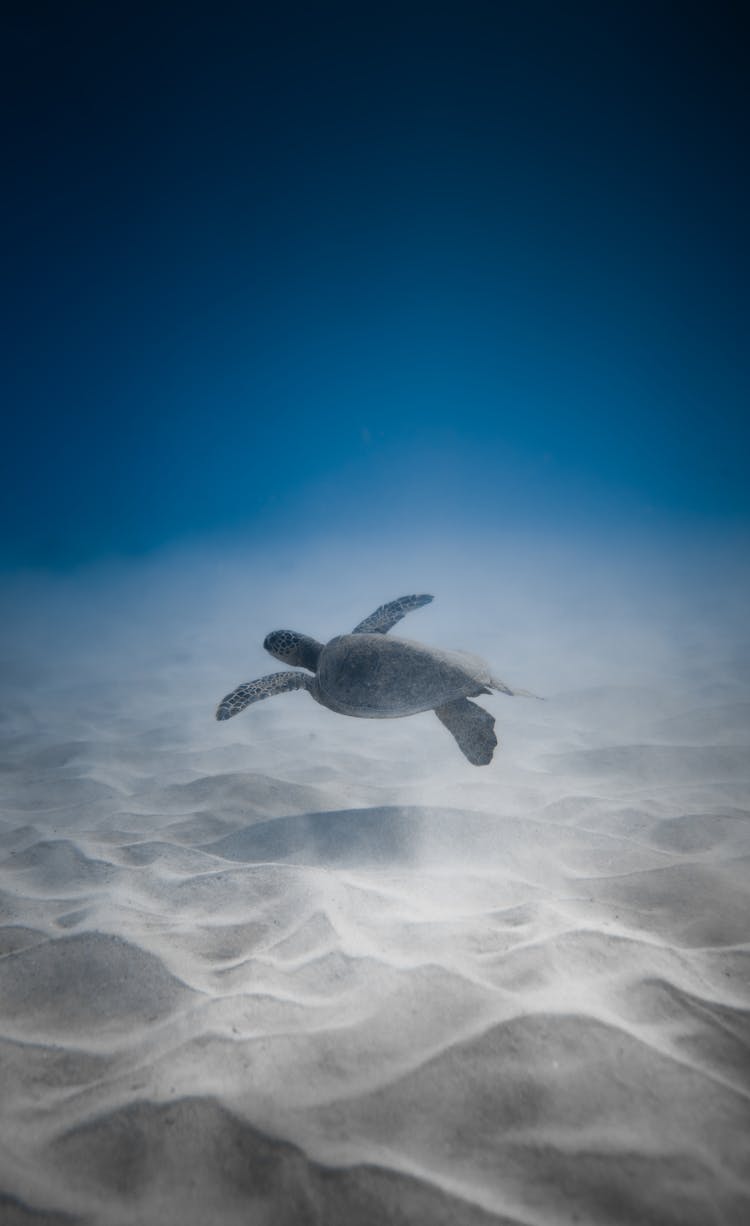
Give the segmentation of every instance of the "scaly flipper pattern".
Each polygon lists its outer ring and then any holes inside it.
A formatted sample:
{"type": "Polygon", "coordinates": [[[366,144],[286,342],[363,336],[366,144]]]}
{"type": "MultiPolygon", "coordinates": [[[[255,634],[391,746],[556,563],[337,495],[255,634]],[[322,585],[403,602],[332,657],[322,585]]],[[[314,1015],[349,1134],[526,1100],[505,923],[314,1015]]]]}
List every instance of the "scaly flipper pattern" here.
{"type": "Polygon", "coordinates": [[[268,675],[241,685],[221,700],[216,712],[216,720],[226,720],[233,717],[250,704],[281,693],[302,688],[308,688],[311,679],[305,674],[292,671],[287,671],[268,675]]]}
{"type": "Polygon", "coordinates": [[[432,595],[423,594],[404,596],[381,606],[354,628],[352,634],[367,633],[378,633],[385,634],[409,612],[424,606],[434,600],[432,595]]]}

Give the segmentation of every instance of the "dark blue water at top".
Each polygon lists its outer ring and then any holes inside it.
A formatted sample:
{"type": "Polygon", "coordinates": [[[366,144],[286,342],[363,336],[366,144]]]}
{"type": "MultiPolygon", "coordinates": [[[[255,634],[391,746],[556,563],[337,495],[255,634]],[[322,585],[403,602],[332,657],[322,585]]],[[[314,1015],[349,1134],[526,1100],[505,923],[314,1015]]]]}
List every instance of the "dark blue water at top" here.
{"type": "Polygon", "coordinates": [[[8,421],[0,460],[3,562],[57,566],[229,530],[280,543],[334,525],[358,534],[412,527],[509,532],[532,523],[586,535],[615,520],[647,533],[654,522],[748,521],[746,369],[741,353],[746,310],[746,77],[731,7],[529,4],[414,4],[179,7],[26,9],[11,23],[6,74],[16,105],[7,199],[10,285],[8,421]]]}

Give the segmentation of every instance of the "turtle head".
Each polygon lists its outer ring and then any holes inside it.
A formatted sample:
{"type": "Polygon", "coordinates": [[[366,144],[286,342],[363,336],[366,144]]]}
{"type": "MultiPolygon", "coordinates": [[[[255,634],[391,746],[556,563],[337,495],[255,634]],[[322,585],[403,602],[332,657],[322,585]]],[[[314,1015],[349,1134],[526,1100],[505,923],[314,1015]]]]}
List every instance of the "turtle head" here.
{"type": "Polygon", "coordinates": [[[268,634],[264,641],[264,648],[273,656],[284,663],[308,669],[314,673],[317,669],[319,655],[323,645],[310,637],[291,630],[277,630],[268,634]]]}

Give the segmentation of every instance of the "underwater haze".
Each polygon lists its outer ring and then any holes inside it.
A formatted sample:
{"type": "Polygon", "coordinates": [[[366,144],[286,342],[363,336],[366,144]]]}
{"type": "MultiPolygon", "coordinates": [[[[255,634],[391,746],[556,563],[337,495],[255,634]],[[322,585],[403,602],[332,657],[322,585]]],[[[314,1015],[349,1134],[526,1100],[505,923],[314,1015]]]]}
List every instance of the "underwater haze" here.
{"type": "Polygon", "coordinates": [[[5,209],[10,294],[5,437],[0,456],[0,1222],[9,1226],[227,1225],[456,1226],[738,1226],[750,1218],[750,886],[750,506],[747,477],[747,55],[733,5],[416,3],[239,5],[27,6],[7,23],[4,74],[13,105],[5,209]],[[379,605],[411,593],[433,594],[388,634],[481,657],[508,686],[543,698],[481,693],[499,742],[489,765],[472,765],[432,709],[406,718],[347,718],[300,692],[281,693],[218,722],[217,703],[239,684],[282,670],[262,644],[276,628],[327,640],[350,631],[379,605]]]}

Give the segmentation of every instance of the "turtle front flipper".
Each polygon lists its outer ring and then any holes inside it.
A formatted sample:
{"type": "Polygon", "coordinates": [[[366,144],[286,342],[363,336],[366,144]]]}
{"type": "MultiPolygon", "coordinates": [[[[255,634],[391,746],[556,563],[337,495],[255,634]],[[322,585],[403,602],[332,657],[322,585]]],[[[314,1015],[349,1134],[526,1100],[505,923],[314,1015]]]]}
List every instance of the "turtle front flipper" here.
{"type": "Polygon", "coordinates": [[[423,594],[404,596],[381,606],[354,628],[352,634],[367,633],[386,633],[409,612],[424,606],[434,600],[432,595],[423,594]]]}
{"type": "Polygon", "coordinates": [[[497,738],[494,732],[495,718],[483,708],[465,698],[461,698],[434,709],[437,717],[452,734],[462,752],[473,765],[484,765],[490,763],[497,744],[497,738]]]}
{"type": "Polygon", "coordinates": [[[273,674],[242,684],[222,699],[216,711],[216,720],[225,720],[233,717],[250,704],[283,692],[309,687],[310,678],[305,674],[292,671],[287,671],[273,674]]]}

